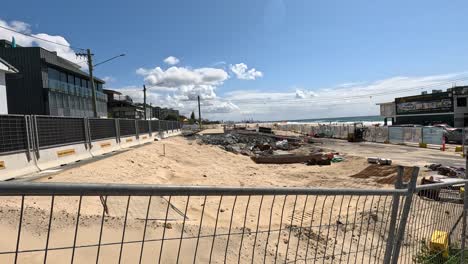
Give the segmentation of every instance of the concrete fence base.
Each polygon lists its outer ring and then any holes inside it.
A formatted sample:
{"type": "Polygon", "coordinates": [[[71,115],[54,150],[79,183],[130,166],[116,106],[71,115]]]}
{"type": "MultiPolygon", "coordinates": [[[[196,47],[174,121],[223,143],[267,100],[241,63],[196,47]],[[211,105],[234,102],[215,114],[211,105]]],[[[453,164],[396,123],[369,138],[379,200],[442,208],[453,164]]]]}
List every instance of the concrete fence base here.
{"type": "Polygon", "coordinates": [[[39,168],[37,167],[35,161],[33,160],[33,156],[32,152],[29,159],[25,151],[21,153],[16,153],[4,155],[0,155],[0,180],[6,180],[23,175],[35,173],[39,172],[39,168]]]}

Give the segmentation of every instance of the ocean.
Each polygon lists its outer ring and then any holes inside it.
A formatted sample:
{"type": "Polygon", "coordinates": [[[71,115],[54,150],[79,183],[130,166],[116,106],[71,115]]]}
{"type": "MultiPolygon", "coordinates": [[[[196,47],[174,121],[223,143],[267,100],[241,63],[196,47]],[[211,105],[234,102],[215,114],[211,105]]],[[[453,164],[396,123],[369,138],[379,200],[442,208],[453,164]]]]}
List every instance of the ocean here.
{"type": "Polygon", "coordinates": [[[352,117],[346,117],[324,118],[306,119],[292,120],[288,120],[285,122],[292,123],[349,123],[362,122],[366,124],[383,124],[384,120],[383,117],[379,116],[354,116],[352,117]]]}

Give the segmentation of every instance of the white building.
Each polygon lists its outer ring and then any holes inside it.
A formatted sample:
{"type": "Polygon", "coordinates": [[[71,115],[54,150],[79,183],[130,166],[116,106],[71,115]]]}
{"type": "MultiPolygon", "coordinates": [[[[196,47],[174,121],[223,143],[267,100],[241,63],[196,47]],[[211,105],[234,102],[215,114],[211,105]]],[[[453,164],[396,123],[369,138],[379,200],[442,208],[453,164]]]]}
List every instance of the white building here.
{"type": "Polygon", "coordinates": [[[0,57],[0,114],[8,114],[7,94],[6,87],[5,74],[10,73],[18,73],[18,70],[9,64],[4,60],[0,57]]]}

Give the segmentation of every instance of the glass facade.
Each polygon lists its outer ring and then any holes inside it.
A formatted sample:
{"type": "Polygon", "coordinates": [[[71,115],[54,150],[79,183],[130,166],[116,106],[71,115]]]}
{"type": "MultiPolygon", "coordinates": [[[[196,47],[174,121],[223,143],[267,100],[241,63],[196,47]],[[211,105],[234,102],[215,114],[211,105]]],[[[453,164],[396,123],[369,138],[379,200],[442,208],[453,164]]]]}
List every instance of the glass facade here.
{"type": "MultiPolygon", "coordinates": [[[[57,116],[93,117],[92,96],[92,91],[90,83],[87,79],[49,67],[48,70],[48,85],[48,89],[49,115],[57,116]]],[[[98,116],[107,117],[107,96],[102,92],[103,88],[102,83],[95,82],[96,92],[97,108],[98,116]]]]}

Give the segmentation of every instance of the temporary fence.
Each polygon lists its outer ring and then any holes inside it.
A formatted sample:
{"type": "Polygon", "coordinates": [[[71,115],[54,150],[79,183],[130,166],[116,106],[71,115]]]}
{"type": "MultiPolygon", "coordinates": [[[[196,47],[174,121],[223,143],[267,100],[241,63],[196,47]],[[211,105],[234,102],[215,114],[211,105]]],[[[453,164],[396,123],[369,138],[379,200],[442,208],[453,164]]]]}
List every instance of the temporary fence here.
{"type": "MultiPolygon", "coordinates": [[[[442,145],[444,142],[444,129],[439,127],[413,127],[391,126],[358,126],[363,128],[363,138],[365,141],[372,142],[398,144],[417,144],[442,145]]],[[[308,135],[314,135],[327,138],[347,139],[349,134],[354,132],[355,124],[318,124],[262,124],[262,126],[266,126],[285,131],[290,131],[308,135]]]]}
{"type": "MultiPolygon", "coordinates": [[[[172,263],[388,263],[463,263],[465,248],[466,217],[456,184],[435,184],[415,187],[418,169],[414,167],[410,183],[403,184],[401,180],[403,173],[401,168],[394,189],[347,189],[222,187],[89,184],[17,183],[0,183],[0,224],[3,236],[0,240],[0,259],[1,263],[172,263]]],[[[465,186],[467,181],[461,181],[457,183],[465,186]]]]}
{"type": "Polygon", "coordinates": [[[123,148],[141,144],[152,141],[160,133],[173,134],[181,128],[181,123],[173,121],[116,119],[78,118],[72,117],[67,117],[15,115],[0,115],[0,180],[3,180],[31,173],[107,153],[123,148]]]}

